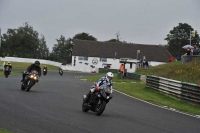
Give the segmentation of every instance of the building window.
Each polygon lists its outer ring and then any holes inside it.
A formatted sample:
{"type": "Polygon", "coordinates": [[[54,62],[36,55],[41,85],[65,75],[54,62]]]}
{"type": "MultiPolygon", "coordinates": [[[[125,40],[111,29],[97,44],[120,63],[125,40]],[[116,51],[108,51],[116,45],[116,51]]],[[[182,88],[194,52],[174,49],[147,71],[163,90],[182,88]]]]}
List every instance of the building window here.
{"type": "Polygon", "coordinates": [[[100,61],[103,62],[107,62],[107,58],[100,58],[100,61]]]}
{"type": "Polygon", "coordinates": [[[78,58],[79,60],[88,61],[88,57],[80,56],[78,58]]]}

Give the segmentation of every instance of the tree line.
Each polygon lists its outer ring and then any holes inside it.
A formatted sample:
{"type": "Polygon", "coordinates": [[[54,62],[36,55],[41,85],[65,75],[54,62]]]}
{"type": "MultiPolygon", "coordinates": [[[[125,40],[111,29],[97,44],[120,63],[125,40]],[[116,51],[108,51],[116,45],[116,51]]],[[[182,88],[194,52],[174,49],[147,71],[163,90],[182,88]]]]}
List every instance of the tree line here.
{"type": "Polygon", "coordinates": [[[186,50],[182,48],[185,45],[190,44],[190,36],[191,36],[191,45],[198,45],[199,47],[200,40],[199,35],[197,30],[195,30],[195,37],[194,35],[194,37],[189,34],[191,34],[191,31],[194,31],[194,29],[189,24],[185,23],[179,23],[178,26],[174,27],[173,28],[169,33],[165,39],[168,42],[165,47],[166,47],[171,54],[175,57],[179,57],[185,53],[186,53],[186,50]]]}
{"type": "MultiPolygon", "coordinates": [[[[15,57],[28,58],[32,58],[43,59],[61,62],[67,64],[67,63],[71,63],[71,58],[73,50],[73,40],[75,39],[86,40],[90,40],[97,41],[97,38],[96,38],[88,33],[83,32],[81,33],[76,34],[74,37],[70,38],[65,38],[65,36],[61,35],[58,40],[56,38],[57,43],[53,45],[52,51],[49,51],[44,35],[41,35],[36,31],[28,23],[24,23],[23,25],[16,29],[9,29],[8,28],[7,33],[2,34],[1,39],[1,41],[0,56],[4,57],[5,56],[15,57]]],[[[181,55],[185,52],[183,48],[181,47],[189,43],[190,31],[194,30],[191,26],[186,23],[179,23],[179,25],[173,28],[169,33],[165,39],[168,43],[164,45],[172,55],[176,57],[181,55]]],[[[116,32],[116,37],[106,41],[104,42],[119,42],[128,43],[125,41],[121,41],[120,35],[119,31],[117,34],[116,32]]],[[[199,44],[200,39],[197,31],[196,31],[195,35],[196,36],[191,39],[192,44],[199,44]]]]}
{"type": "Polygon", "coordinates": [[[36,31],[27,22],[23,24],[23,25],[16,29],[9,29],[6,31],[8,32],[1,35],[1,39],[0,56],[3,57],[7,56],[11,57],[32,58],[43,59],[61,62],[64,63],[71,63],[71,59],[73,47],[73,39],[90,40],[98,41],[97,40],[97,39],[91,35],[87,33],[80,33],[76,34],[73,38],[68,38],[66,39],[62,34],[59,39],[56,39],[57,43],[55,44],[54,45],[51,52],[50,51],[47,45],[44,35],[40,34],[36,31]]]}

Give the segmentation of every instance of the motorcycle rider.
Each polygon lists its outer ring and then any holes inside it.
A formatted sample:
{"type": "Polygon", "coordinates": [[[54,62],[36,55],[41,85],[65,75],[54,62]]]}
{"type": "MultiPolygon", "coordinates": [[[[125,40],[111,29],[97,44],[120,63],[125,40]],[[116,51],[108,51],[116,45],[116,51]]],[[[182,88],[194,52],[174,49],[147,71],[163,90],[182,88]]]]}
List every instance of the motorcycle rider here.
{"type": "Polygon", "coordinates": [[[111,92],[112,94],[113,90],[113,86],[112,79],[114,76],[112,72],[108,72],[105,77],[100,78],[98,81],[98,82],[95,83],[95,86],[92,86],[92,87],[89,92],[86,96],[86,100],[85,98],[86,101],[89,100],[89,99],[92,94],[93,93],[97,90],[99,90],[99,87],[104,84],[106,84],[109,88],[110,86],[111,92]]]}
{"type": "MultiPolygon", "coordinates": [[[[7,66],[10,68],[9,75],[10,75],[12,68],[12,64],[8,61],[4,66],[4,71],[7,66]]],[[[5,71],[4,72],[5,74],[5,71]]]]}
{"type": "Polygon", "coordinates": [[[62,77],[63,73],[63,69],[62,71],[61,67],[59,67],[59,73],[62,77]]]}
{"type": "Polygon", "coordinates": [[[25,77],[27,74],[27,72],[31,72],[33,70],[37,71],[38,73],[39,78],[41,76],[41,72],[40,63],[39,61],[35,61],[35,63],[30,65],[27,69],[27,71],[26,71],[22,74],[22,78],[21,82],[23,82],[25,78],[25,77]]]}
{"type": "Polygon", "coordinates": [[[45,68],[46,71],[46,75],[47,73],[47,69],[48,71],[46,64],[43,68],[43,72],[45,68]]]}

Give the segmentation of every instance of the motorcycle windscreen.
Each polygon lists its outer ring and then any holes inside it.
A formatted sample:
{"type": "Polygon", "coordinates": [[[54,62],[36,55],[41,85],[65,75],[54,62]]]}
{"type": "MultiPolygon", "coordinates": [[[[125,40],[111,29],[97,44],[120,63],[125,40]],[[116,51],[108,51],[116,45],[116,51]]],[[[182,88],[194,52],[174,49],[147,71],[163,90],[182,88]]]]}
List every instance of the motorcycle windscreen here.
{"type": "Polygon", "coordinates": [[[106,85],[101,85],[103,86],[99,87],[105,91],[105,93],[110,94],[111,94],[111,88],[110,87],[106,85]]]}
{"type": "Polygon", "coordinates": [[[8,71],[11,69],[7,66],[5,70],[8,71]]]}
{"type": "Polygon", "coordinates": [[[108,98],[107,97],[106,93],[104,89],[100,89],[100,93],[104,98],[108,98]]]}

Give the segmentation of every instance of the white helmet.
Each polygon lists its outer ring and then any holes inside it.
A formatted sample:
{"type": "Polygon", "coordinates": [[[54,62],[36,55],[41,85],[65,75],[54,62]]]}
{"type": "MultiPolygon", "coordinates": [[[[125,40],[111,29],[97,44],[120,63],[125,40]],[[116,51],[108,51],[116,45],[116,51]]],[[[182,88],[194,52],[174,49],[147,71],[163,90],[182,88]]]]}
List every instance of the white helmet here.
{"type": "Polygon", "coordinates": [[[106,75],[106,80],[108,81],[112,80],[112,79],[114,76],[112,72],[108,72],[106,75]]]}

